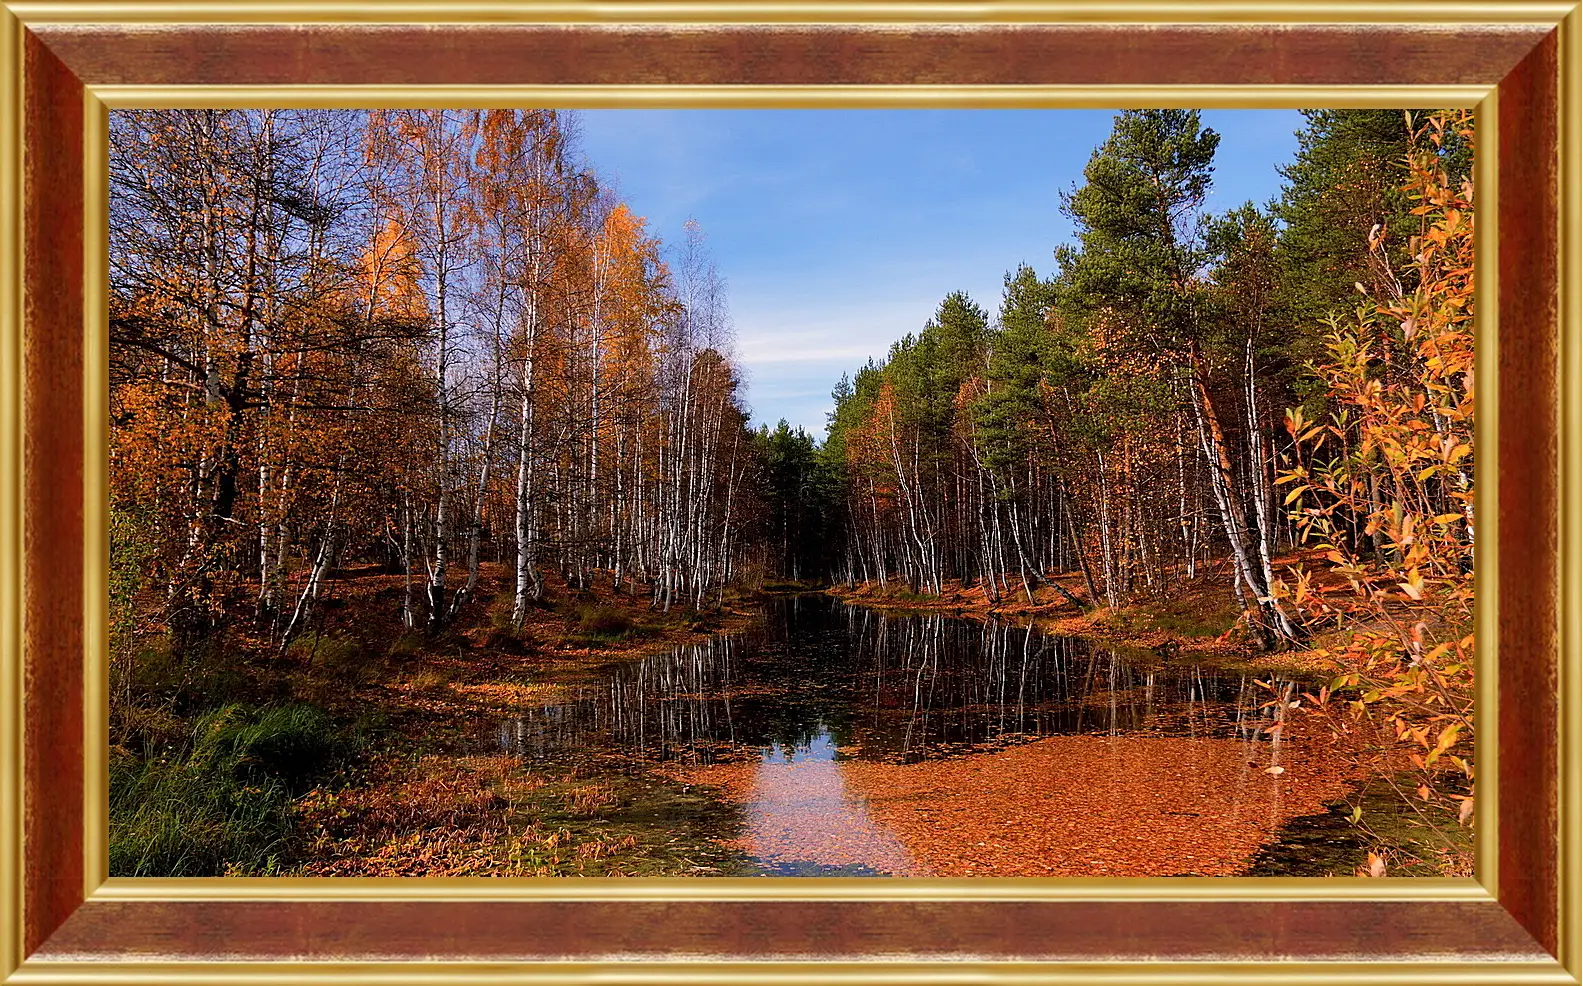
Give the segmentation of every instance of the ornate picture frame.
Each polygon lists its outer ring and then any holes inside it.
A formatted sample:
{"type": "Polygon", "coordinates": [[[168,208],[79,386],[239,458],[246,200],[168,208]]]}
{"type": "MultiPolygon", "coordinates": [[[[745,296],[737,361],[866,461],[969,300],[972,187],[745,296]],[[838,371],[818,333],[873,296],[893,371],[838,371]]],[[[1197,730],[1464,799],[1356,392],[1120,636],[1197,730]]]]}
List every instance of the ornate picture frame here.
{"type": "Polygon", "coordinates": [[[962,2],[623,2],[619,0],[423,3],[0,0],[0,702],[0,972],[6,982],[333,981],[1046,981],[1579,982],[1581,791],[1583,385],[1580,285],[1580,8],[1576,2],[962,2]],[[1479,389],[1479,463],[1479,870],[1474,880],[1263,879],[1087,880],[124,880],[106,879],[106,111],[131,106],[649,106],[1477,106],[1479,389]]]}

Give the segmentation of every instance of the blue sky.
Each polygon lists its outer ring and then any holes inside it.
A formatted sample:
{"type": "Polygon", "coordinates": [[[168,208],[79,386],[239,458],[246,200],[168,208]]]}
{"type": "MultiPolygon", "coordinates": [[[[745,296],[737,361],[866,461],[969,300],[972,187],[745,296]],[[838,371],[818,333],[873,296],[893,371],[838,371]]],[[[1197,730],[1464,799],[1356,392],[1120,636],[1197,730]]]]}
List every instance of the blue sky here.
{"type": "MultiPolygon", "coordinates": [[[[666,243],[679,243],[686,220],[697,219],[727,285],[747,403],[757,423],[784,419],[822,437],[832,388],[842,374],[885,355],[892,341],[922,328],[946,293],[963,289],[993,316],[999,305],[1003,275],[1024,261],[1044,276],[1054,271],[1053,249],[1074,237],[1070,222],[1059,211],[1059,192],[1078,180],[1092,150],[1108,136],[1111,111],[1031,110],[599,110],[578,113],[585,154],[666,243]]],[[[1210,208],[1218,211],[1278,194],[1277,166],[1291,160],[1302,119],[1297,111],[1205,110],[1204,122],[1222,135],[1210,208]]]]}

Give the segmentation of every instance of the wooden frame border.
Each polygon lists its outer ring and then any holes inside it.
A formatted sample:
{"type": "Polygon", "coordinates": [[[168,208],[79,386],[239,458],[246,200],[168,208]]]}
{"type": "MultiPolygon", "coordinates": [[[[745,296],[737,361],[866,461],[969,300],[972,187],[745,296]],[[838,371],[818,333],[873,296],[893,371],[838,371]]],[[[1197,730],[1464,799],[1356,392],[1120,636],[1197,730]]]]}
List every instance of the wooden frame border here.
{"type": "Polygon", "coordinates": [[[0,0],[0,603],[0,975],[17,982],[376,981],[1032,981],[1579,982],[1580,557],[1583,375],[1580,371],[1579,7],[1577,3],[1155,2],[814,3],[477,0],[462,6],[246,0],[225,4],[0,0]],[[104,881],[105,150],[107,105],[417,105],[424,104],[981,106],[1479,105],[1481,447],[1497,450],[1479,460],[1481,711],[1486,709],[1478,881],[807,881],[104,881]]]}

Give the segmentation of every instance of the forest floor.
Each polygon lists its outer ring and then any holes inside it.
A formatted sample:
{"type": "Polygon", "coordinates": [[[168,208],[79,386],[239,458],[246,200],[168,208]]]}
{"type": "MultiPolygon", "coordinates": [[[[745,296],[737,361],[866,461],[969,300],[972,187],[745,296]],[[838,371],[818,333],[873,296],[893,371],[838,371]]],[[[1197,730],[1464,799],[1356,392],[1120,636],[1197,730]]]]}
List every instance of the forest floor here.
{"type": "Polygon", "coordinates": [[[741,860],[721,839],[736,824],[735,811],[707,794],[667,780],[623,759],[592,750],[576,758],[539,758],[502,750],[498,730],[527,707],[567,702],[580,687],[600,681],[612,666],[750,626],[759,618],[752,597],[729,593],[721,607],[700,612],[677,606],[669,614],[653,608],[647,592],[619,593],[602,571],[588,588],[569,587],[559,577],[548,577],[544,599],[517,633],[505,628],[510,591],[503,574],[486,565],[480,583],[478,613],[438,642],[405,634],[392,644],[397,656],[359,697],[384,710],[390,742],[372,756],[362,784],[309,792],[299,803],[305,875],[405,875],[578,876],[709,875],[737,870],[741,860]]]}

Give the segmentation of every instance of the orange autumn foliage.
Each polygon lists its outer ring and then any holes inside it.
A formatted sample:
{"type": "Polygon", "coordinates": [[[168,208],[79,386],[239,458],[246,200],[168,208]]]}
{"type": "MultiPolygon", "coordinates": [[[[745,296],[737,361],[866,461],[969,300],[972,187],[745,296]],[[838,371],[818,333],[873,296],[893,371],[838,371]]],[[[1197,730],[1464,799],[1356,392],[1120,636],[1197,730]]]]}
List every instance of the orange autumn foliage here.
{"type": "MultiPolygon", "coordinates": [[[[1464,112],[1422,121],[1415,134],[1424,148],[1411,156],[1408,192],[1421,225],[1409,244],[1412,290],[1366,294],[1354,319],[1336,323],[1326,341],[1326,357],[1316,367],[1335,402],[1331,414],[1314,422],[1295,409],[1287,415],[1298,458],[1280,477],[1299,528],[1329,563],[1327,580],[1297,568],[1285,590],[1314,622],[1336,628],[1338,641],[1322,648],[1339,673],[1320,697],[1345,696],[1354,715],[1383,724],[1418,773],[1416,799],[1444,807],[1465,822],[1472,818],[1474,772],[1470,746],[1475,728],[1473,631],[1474,577],[1474,191],[1472,181],[1451,182],[1438,154],[1452,136],[1472,144],[1472,114],[1464,112]]],[[[1382,259],[1385,232],[1377,231],[1370,245],[1382,259]]]]}

